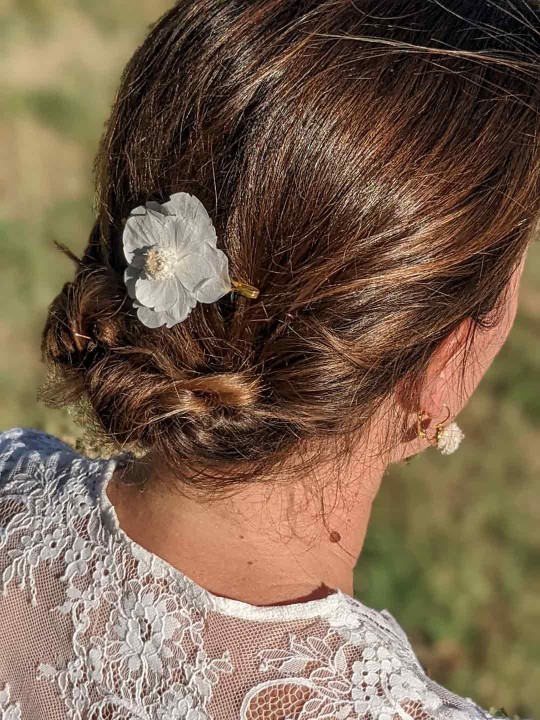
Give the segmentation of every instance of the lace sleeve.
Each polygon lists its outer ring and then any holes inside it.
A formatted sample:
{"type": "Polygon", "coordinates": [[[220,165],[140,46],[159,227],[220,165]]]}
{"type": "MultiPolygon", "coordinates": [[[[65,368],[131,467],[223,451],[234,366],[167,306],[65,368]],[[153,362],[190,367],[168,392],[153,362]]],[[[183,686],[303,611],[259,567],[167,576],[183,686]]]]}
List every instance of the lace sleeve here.
{"type": "Polygon", "coordinates": [[[54,456],[67,455],[73,456],[74,452],[69,446],[54,436],[47,433],[27,428],[16,427],[0,433],[0,489],[6,486],[15,474],[24,472],[30,474],[36,465],[54,461],[54,456]]]}

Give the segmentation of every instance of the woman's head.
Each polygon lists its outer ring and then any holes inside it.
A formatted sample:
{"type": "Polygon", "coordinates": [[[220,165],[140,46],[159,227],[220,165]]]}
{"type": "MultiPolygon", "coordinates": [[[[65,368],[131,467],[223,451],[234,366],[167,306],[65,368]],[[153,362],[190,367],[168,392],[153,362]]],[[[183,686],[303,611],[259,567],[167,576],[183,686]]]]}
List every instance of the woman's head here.
{"type": "Polygon", "coordinates": [[[160,455],[180,479],[191,462],[208,470],[191,484],[216,488],[269,476],[305,451],[314,462],[326,451],[348,453],[383,404],[390,402],[405,425],[419,405],[435,360],[459,337],[464,348],[506,313],[506,293],[520,266],[540,209],[540,85],[537,67],[540,53],[540,12],[522,0],[445,0],[312,0],[300,3],[283,0],[183,0],[158,22],[126,68],[97,160],[97,221],[73,282],[67,284],[52,306],[43,339],[44,357],[63,369],[68,397],[87,396],[106,434],[123,444],[133,442],[160,455]],[[218,246],[228,254],[232,273],[261,289],[258,301],[231,294],[211,305],[198,305],[184,322],[172,328],[148,329],[137,320],[123,283],[122,222],[132,208],[151,198],[160,201],[179,191],[194,193],[206,205],[218,232],[218,246]]]}

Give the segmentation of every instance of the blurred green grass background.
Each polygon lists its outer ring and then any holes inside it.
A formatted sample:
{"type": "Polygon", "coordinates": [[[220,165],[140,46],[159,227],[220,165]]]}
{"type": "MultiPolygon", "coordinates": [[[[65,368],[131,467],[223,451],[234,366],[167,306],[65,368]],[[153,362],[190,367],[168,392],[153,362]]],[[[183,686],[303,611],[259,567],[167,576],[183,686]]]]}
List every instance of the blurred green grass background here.
{"type": "MultiPolygon", "coordinates": [[[[529,254],[515,329],[475,397],[459,419],[467,438],[458,454],[447,459],[430,450],[408,466],[391,469],[377,503],[367,542],[356,571],[355,592],[365,604],[388,608],[407,630],[424,666],[434,679],[485,706],[534,718],[540,705],[540,372],[540,293],[535,282],[540,266],[540,248],[534,243],[529,254]]],[[[71,274],[69,262],[52,247],[55,239],[80,252],[86,241],[92,221],[91,164],[122,67],[149,26],[169,4],[168,0],[3,0],[0,10],[0,296],[0,429],[27,425],[65,437],[77,435],[68,415],[36,404],[36,390],[45,376],[39,360],[39,336],[48,304],[71,274]]]]}

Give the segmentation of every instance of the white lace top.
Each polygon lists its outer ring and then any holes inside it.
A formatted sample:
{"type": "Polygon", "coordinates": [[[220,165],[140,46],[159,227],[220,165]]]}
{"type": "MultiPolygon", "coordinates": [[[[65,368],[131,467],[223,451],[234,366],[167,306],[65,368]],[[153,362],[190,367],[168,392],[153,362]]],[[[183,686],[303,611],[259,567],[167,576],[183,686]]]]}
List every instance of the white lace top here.
{"type": "Polygon", "coordinates": [[[471,701],[447,691],[426,676],[402,629],[389,612],[372,610],[340,591],[321,600],[283,606],[259,607],[213,595],[161,559],[134,543],[122,530],[104,489],[122,458],[88,460],[51,435],[24,429],[16,429],[0,434],[0,720],[122,719],[159,720],[339,720],[343,719],[400,720],[485,720],[492,717],[471,701]]]}

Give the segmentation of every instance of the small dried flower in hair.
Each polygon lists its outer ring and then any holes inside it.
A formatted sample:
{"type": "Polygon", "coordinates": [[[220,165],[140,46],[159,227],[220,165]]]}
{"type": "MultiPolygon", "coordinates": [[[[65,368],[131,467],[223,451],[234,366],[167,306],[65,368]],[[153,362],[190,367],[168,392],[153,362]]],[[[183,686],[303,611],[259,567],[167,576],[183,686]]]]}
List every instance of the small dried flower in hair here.
{"type": "Polygon", "coordinates": [[[213,303],[233,289],[229,275],[227,255],[217,248],[217,236],[212,221],[202,203],[195,197],[186,193],[172,194],[169,202],[162,205],[156,202],[149,202],[133,210],[125,224],[123,234],[123,248],[128,265],[124,275],[124,280],[140,321],[148,327],[154,328],[165,325],[169,328],[185,320],[197,303],[213,303]]]}

